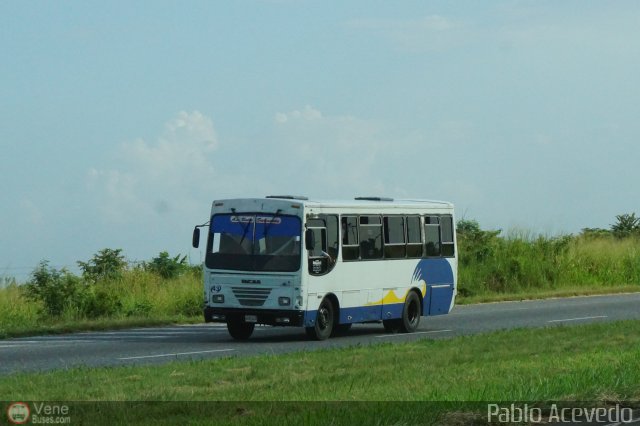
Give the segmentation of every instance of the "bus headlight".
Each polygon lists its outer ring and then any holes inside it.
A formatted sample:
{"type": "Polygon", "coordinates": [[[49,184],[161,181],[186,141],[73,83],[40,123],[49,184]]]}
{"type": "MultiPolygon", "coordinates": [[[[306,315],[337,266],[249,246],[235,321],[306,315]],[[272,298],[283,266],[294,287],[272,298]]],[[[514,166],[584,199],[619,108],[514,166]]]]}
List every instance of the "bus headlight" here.
{"type": "Polygon", "coordinates": [[[212,296],[212,303],[224,303],[224,295],[222,294],[216,294],[212,296]]]}
{"type": "Polygon", "coordinates": [[[279,297],[278,300],[280,306],[289,306],[291,302],[291,299],[288,297],[279,297]]]}

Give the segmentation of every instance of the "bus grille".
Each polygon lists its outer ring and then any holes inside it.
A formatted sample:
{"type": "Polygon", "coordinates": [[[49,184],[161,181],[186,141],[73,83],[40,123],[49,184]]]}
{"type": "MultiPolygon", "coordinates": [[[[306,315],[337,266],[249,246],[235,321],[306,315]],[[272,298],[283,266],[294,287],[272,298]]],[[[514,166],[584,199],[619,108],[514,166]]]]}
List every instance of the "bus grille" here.
{"type": "Polygon", "coordinates": [[[241,305],[246,306],[262,306],[265,302],[270,294],[271,290],[270,288],[259,288],[237,287],[232,287],[233,293],[234,295],[241,305]]]}

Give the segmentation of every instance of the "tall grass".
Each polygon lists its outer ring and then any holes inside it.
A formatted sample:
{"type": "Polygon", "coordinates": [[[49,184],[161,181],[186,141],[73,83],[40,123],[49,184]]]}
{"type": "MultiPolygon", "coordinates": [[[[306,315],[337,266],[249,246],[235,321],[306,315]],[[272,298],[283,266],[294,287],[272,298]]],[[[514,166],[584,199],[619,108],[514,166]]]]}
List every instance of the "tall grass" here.
{"type": "Polygon", "coordinates": [[[9,331],[21,328],[30,328],[37,327],[39,322],[39,314],[42,310],[42,305],[37,302],[27,300],[21,287],[15,284],[12,284],[4,288],[0,289],[0,338],[9,331]]]}
{"type": "Polygon", "coordinates": [[[490,297],[494,295],[519,294],[531,294],[558,291],[563,289],[578,292],[582,289],[596,292],[619,288],[640,290],[640,239],[633,237],[621,239],[610,236],[591,237],[579,236],[563,236],[555,237],[536,235],[525,232],[510,232],[504,237],[498,237],[496,232],[479,231],[483,234],[479,236],[462,235],[459,239],[459,289],[462,297],[490,297]]]}
{"type": "Polygon", "coordinates": [[[124,271],[122,276],[116,279],[102,281],[92,285],[83,284],[83,298],[90,294],[93,298],[110,301],[99,315],[86,313],[81,304],[68,303],[60,315],[50,315],[42,302],[27,297],[28,291],[25,285],[12,285],[0,290],[0,337],[47,332],[53,332],[87,328],[101,328],[131,325],[189,321],[200,317],[202,312],[202,292],[201,273],[188,272],[172,279],[165,279],[156,274],[139,269],[124,271]]]}

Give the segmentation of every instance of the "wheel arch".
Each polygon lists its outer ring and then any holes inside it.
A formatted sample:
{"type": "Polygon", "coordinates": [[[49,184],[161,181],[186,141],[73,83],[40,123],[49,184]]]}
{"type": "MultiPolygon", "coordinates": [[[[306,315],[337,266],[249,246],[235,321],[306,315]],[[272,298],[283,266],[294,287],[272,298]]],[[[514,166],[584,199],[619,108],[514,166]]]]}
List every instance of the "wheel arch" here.
{"type": "Polygon", "coordinates": [[[422,314],[422,316],[425,316],[425,298],[424,300],[425,295],[423,294],[422,290],[417,287],[414,287],[410,288],[405,299],[405,301],[407,296],[408,298],[409,293],[413,291],[417,294],[420,302],[420,311],[422,314]]]}
{"type": "Polygon", "coordinates": [[[334,310],[333,314],[334,316],[334,324],[339,324],[340,314],[340,306],[338,297],[333,293],[326,293],[323,299],[328,299],[332,303],[334,310]]]}

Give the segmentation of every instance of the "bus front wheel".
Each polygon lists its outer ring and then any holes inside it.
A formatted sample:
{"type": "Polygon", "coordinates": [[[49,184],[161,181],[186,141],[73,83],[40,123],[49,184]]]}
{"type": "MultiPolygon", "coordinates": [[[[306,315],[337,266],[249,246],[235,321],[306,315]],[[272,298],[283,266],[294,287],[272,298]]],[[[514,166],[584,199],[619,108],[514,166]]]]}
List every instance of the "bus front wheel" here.
{"type": "Polygon", "coordinates": [[[239,340],[248,340],[252,334],[254,330],[255,324],[245,322],[241,317],[235,316],[231,316],[227,318],[227,328],[229,333],[234,339],[239,340]]]}
{"type": "Polygon", "coordinates": [[[414,291],[410,291],[406,298],[400,323],[400,330],[405,333],[410,333],[415,331],[419,325],[421,317],[421,305],[419,295],[414,291]]]}
{"type": "Polygon", "coordinates": [[[333,304],[329,299],[325,298],[322,301],[318,309],[314,326],[305,328],[308,336],[316,340],[325,340],[329,338],[332,333],[334,326],[334,308],[333,304]]]}

